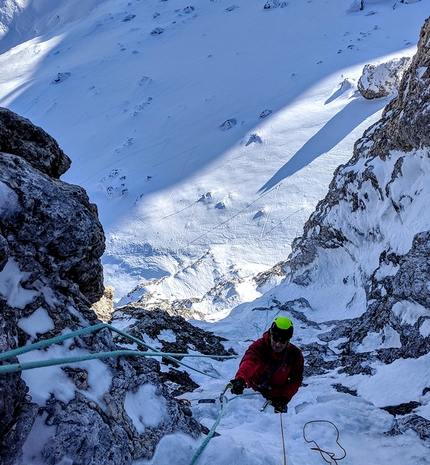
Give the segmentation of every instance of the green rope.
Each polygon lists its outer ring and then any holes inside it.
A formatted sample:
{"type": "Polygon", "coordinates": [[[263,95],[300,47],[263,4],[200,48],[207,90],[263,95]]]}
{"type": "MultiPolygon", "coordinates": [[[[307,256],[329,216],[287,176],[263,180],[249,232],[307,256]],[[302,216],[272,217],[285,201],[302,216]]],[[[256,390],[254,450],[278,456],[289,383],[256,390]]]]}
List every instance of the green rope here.
{"type": "Polygon", "coordinates": [[[42,361],[26,362],[15,364],[4,365],[0,366],[0,374],[56,365],[80,362],[85,360],[98,359],[110,357],[135,355],[136,356],[159,356],[164,357],[197,372],[211,377],[216,379],[220,378],[197,369],[177,359],[176,357],[192,357],[226,359],[229,358],[237,358],[237,356],[222,356],[214,355],[186,354],[166,353],[159,351],[137,338],[106,323],[100,324],[81,329],[22,347],[5,352],[0,354],[0,361],[49,346],[83,334],[107,328],[144,347],[153,352],[147,352],[128,350],[120,350],[87,355],[52,359],[42,361]]]}
{"type": "Polygon", "coordinates": [[[219,415],[212,427],[207,436],[196,452],[191,461],[189,465],[194,465],[200,455],[208,444],[212,438],[214,434],[217,427],[225,413],[225,408],[228,402],[230,402],[240,397],[259,395],[259,392],[254,393],[237,395],[229,399],[223,395],[223,394],[226,391],[224,390],[220,397],[221,405],[221,410],[219,415]]]}
{"type": "Polygon", "coordinates": [[[67,339],[82,335],[83,334],[101,329],[102,329],[111,325],[103,324],[99,324],[97,325],[91,326],[65,334],[35,343],[19,348],[8,351],[0,354],[0,361],[25,353],[42,348],[46,347],[55,343],[61,342],[67,339]]]}
{"type": "MultiPolygon", "coordinates": [[[[147,352],[128,350],[116,350],[118,351],[101,352],[93,354],[88,354],[80,356],[68,357],[38,361],[4,365],[0,366],[0,374],[5,373],[28,370],[30,369],[65,364],[75,363],[94,359],[98,359],[121,356],[163,356],[172,358],[175,357],[201,357],[212,358],[214,357],[209,355],[193,354],[167,353],[159,352],[147,352]]],[[[217,356],[217,358],[231,358],[231,356],[217,356]]]]}
{"type": "Polygon", "coordinates": [[[203,443],[200,446],[190,463],[190,465],[194,465],[200,455],[211,439],[215,432],[216,428],[224,415],[225,411],[225,407],[228,401],[224,396],[225,401],[223,400],[222,402],[221,411],[216,421],[212,427],[203,443]]]}

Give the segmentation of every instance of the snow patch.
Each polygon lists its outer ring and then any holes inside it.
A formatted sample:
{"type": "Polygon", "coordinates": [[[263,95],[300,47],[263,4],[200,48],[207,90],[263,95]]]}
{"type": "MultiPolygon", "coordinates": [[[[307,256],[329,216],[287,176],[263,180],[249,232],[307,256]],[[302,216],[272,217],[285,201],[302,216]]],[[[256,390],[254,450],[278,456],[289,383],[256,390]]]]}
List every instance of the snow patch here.
{"type": "Polygon", "coordinates": [[[163,420],[168,419],[165,398],[156,394],[156,386],[148,383],[139,387],[136,393],[127,392],[124,404],[124,408],[132,420],[134,425],[139,433],[144,433],[146,428],[149,427],[156,428],[163,420]]]}
{"type": "Polygon", "coordinates": [[[164,330],[160,331],[159,336],[158,334],[158,339],[167,342],[176,342],[176,337],[175,333],[171,330],[170,329],[168,330],[164,330]]]}
{"type": "Polygon", "coordinates": [[[371,352],[378,349],[397,348],[401,347],[400,335],[394,329],[389,326],[385,326],[382,331],[378,333],[374,332],[368,334],[363,340],[361,344],[360,344],[355,352],[360,353],[371,352]]]}
{"type": "Polygon", "coordinates": [[[430,334],[430,319],[426,319],[421,325],[419,330],[421,335],[424,337],[428,337],[430,334]]]}
{"type": "Polygon", "coordinates": [[[424,316],[429,316],[429,310],[419,304],[415,302],[405,301],[394,303],[392,310],[394,315],[401,317],[403,325],[405,323],[413,325],[418,321],[419,317],[424,316]]]}
{"type": "Polygon", "coordinates": [[[388,365],[371,364],[376,371],[375,375],[368,377],[359,375],[348,380],[348,385],[357,389],[359,396],[369,400],[379,407],[391,405],[395,405],[420,399],[423,391],[428,385],[428,377],[422,375],[428,372],[428,368],[430,361],[430,353],[417,359],[399,359],[388,365]],[[352,386],[353,378],[358,385],[352,386]],[[413,384],[410,380],[414,380],[413,384]]]}
{"type": "Polygon", "coordinates": [[[43,334],[50,330],[55,329],[54,323],[52,319],[49,315],[46,309],[40,306],[37,310],[32,313],[29,317],[25,318],[21,318],[18,322],[18,326],[29,335],[35,338],[37,334],[43,334]]]}
{"type": "Polygon", "coordinates": [[[39,293],[36,291],[25,289],[21,286],[21,282],[26,280],[30,273],[21,272],[17,263],[13,258],[9,258],[8,262],[0,273],[0,293],[6,297],[7,303],[10,307],[15,307],[21,309],[25,309],[26,305],[30,304],[39,293]]]}
{"type": "MultiPolygon", "coordinates": [[[[109,373],[108,366],[100,360],[92,360],[68,364],[43,367],[35,369],[23,370],[22,377],[29,387],[29,393],[33,401],[40,406],[44,406],[46,401],[50,398],[52,393],[59,400],[65,403],[69,402],[74,398],[77,388],[62,367],[69,366],[73,368],[79,368],[88,372],[88,389],[85,390],[79,389],[82,394],[99,404],[103,409],[104,405],[103,397],[105,393],[109,391],[112,379],[109,373]]],[[[54,359],[69,357],[78,357],[89,353],[81,349],[69,350],[72,341],[65,341],[64,345],[52,345],[46,350],[33,351],[23,354],[18,357],[20,363],[38,361],[48,361],[54,359]]]]}

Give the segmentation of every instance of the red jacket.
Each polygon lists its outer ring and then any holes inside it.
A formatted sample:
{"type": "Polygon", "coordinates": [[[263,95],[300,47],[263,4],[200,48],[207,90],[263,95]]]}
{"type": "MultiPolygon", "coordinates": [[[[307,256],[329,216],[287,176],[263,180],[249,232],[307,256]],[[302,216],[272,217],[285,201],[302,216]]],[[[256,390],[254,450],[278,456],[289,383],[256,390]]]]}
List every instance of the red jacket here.
{"type": "Polygon", "coordinates": [[[243,378],[247,384],[255,390],[260,392],[267,399],[271,400],[278,397],[286,398],[288,402],[297,392],[302,382],[303,378],[304,361],[303,356],[299,348],[290,343],[285,350],[279,353],[274,352],[271,347],[269,332],[265,332],[262,337],[250,345],[246,351],[240,363],[236,378],[243,378]]]}

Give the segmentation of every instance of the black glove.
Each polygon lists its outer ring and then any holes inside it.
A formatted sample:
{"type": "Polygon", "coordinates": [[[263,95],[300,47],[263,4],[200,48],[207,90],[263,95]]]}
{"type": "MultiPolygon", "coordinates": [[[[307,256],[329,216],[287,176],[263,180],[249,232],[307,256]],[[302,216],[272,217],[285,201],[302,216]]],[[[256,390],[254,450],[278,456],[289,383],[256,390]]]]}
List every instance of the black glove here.
{"type": "Polygon", "coordinates": [[[246,385],[244,379],[242,378],[237,378],[239,379],[234,379],[230,381],[231,386],[232,385],[231,389],[231,393],[234,394],[238,395],[243,394],[243,391],[246,385]]]}
{"type": "Polygon", "coordinates": [[[288,411],[288,405],[289,399],[280,397],[281,398],[275,398],[271,400],[272,404],[275,413],[287,413],[288,411]]]}

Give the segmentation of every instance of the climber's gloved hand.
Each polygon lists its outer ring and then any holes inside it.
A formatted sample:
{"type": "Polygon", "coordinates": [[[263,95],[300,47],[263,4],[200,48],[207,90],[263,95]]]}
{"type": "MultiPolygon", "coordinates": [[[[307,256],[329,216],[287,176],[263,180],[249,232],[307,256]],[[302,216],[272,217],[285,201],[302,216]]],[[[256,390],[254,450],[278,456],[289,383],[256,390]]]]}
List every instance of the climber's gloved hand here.
{"type": "Polygon", "coordinates": [[[239,379],[234,379],[230,381],[231,387],[231,393],[234,394],[238,395],[243,394],[244,389],[246,385],[245,380],[242,378],[237,378],[239,379]]]}
{"type": "Polygon", "coordinates": [[[284,397],[278,397],[280,398],[275,398],[271,400],[273,408],[275,413],[287,413],[288,411],[288,405],[289,399],[288,399],[284,397]]]}

